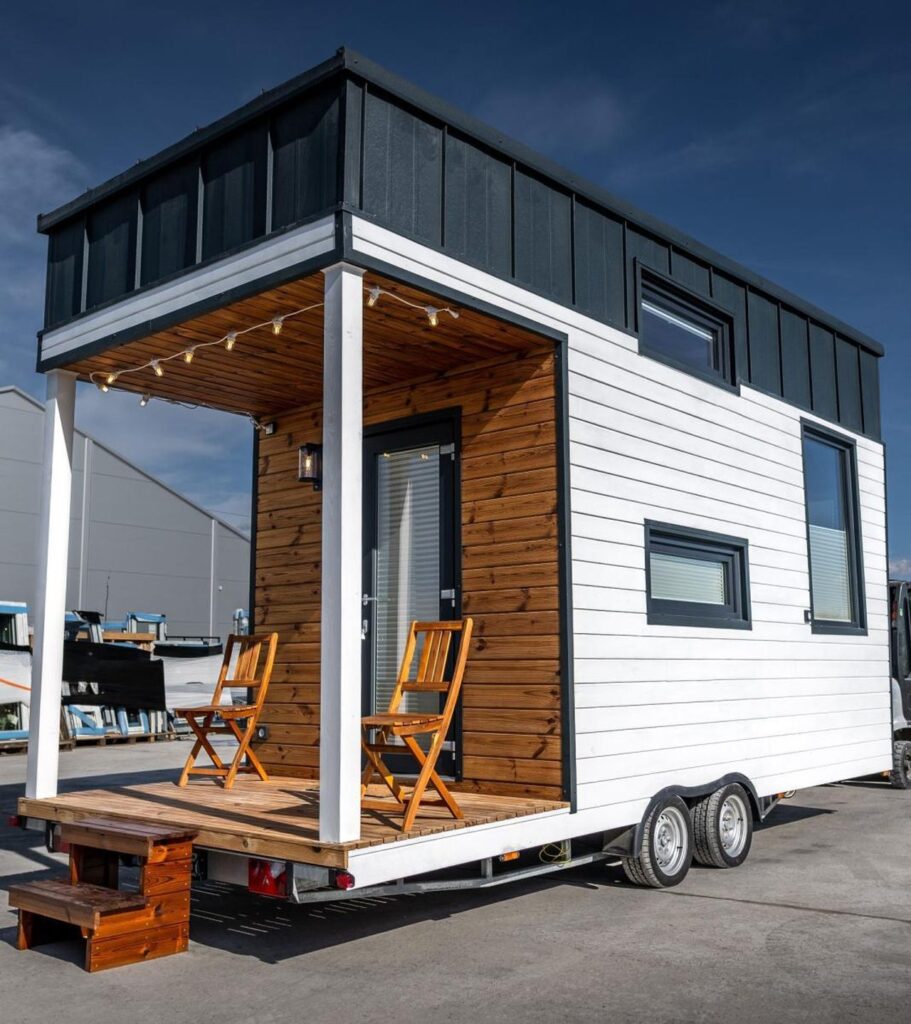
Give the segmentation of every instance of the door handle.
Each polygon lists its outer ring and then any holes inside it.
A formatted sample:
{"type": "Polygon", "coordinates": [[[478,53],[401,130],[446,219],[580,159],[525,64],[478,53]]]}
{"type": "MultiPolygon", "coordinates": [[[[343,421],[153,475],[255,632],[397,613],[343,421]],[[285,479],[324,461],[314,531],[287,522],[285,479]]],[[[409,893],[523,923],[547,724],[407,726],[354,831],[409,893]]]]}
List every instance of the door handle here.
{"type": "Polygon", "coordinates": [[[362,603],[363,607],[367,607],[369,603],[387,603],[389,599],[372,596],[366,594],[362,594],[362,603]]]}

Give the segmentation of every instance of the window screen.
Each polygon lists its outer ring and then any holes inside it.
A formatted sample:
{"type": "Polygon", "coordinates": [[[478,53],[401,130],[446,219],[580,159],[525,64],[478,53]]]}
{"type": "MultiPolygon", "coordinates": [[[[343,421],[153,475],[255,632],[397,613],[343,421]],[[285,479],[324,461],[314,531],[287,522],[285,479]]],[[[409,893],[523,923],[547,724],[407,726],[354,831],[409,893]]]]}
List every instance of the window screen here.
{"type": "Polygon", "coordinates": [[[665,524],[646,523],[646,565],[648,622],[676,625],[705,625],[730,628],[749,628],[750,624],[747,541],[665,524]]]}

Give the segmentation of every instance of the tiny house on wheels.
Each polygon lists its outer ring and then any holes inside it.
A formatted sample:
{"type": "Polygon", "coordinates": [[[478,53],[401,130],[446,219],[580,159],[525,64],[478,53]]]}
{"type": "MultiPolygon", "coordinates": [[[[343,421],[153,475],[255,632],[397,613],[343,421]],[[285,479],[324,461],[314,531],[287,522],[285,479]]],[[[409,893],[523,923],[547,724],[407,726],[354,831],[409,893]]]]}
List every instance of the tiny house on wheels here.
{"type": "MultiPolygon", "coordinates": [[[[877,343],[850,326],[345,49],[329,60],[38,220],[49,241],[46,313],[37,366],[47,377],[45,481],[31,746],[22,818],[65,827],[92,817],[193,833],[197,872],[309,901],[375,891],[490,885],[603,857],[620,857],[634,882],[670,886],[685,876],[693,856],[724,868],[748,856],[752,827],[786,791],[891,769],[891,722],[883,447],[880,437],[877,343]],[[243,776],[229,789],[212,777],[57,795],[57,745],[75,383],[134,392],[139,406],[158,399],[228,410],[256,423],[251,634],[279,634],[274,667],[250,749],[267,777],[243,776]],[[411,623],[472,622],[459,701],[434,764],[461,815],[427,800],[407,830],[400,813],[361,806],[361,718],[387,712],[411,623]]],[[[439,692],[404,693],[413,717],[436,715],[439,692]]],[[[388,768],[406,782],[414,769],[392,751],[388,768]]]]}

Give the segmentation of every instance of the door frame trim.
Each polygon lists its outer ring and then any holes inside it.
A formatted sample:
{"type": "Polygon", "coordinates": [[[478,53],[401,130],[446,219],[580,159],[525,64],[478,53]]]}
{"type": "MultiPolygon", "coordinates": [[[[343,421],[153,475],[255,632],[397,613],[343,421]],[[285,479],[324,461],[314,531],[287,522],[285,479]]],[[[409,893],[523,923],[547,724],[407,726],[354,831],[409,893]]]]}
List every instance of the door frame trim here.
{"type": "MultiPolygon", "coordinates": [[[[363,430],[364,441],[377,436],[438,426],[446,427],[451,436],[454,449],[452,488],[452,579],[455,596],[453,618],[462,618],[462,553],[461,430],[462,406],[452,406],[441,409],[364,425],[363,430]]],[[[362,564],[367,550],[368,534],[376,532],[375,519],[375,495],[369,495],[365,486],[363,493],[362,564]]],[[[368,659],[372,648],[371,643],[365,643],[362,657],[362,698],[365,704],[369,696],[367,689],[369,673],[368,659]]],[[[455,744],[455,756],[452,761],[452,778],[459,782],[463,776],[463,757],[462,742],[455,744]]],[[[453,730],[461,742],[462,736],[462,703],[460,698],[452,720],[453,730]]],[[[366,468],[366,445],[364,445],[364,463],[366,468]]],[[[366,576],[366,564],[362,574],[366,576]]]]}

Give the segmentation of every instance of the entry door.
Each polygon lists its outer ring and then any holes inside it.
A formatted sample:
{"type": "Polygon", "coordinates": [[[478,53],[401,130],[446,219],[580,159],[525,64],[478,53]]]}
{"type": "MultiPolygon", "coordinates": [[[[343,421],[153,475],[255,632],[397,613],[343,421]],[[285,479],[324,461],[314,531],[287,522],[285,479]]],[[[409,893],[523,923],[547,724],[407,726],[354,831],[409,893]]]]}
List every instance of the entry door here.
{"type": "MultiPolygon", "coordinates": [[[[369,431],[365,437],[364,476],[364,557],[362,613],[364,713],[386,712],[391,697],[411,622],[455,618],[460,615],[456,576],[456,542],[457,472],[455,446],[455,423],[450,419],[369,431]]],[[[455,775],[458,771],[460,722],[458,714],[438,763],[442,774],[455,775]]],[[[441,706],[440,694],[406,694],[401,709],[408,712],[437,711],[441,706]]],[[[415,762],[407,756],[389,762],[393,770],[408,770],[415,762]]]]}

